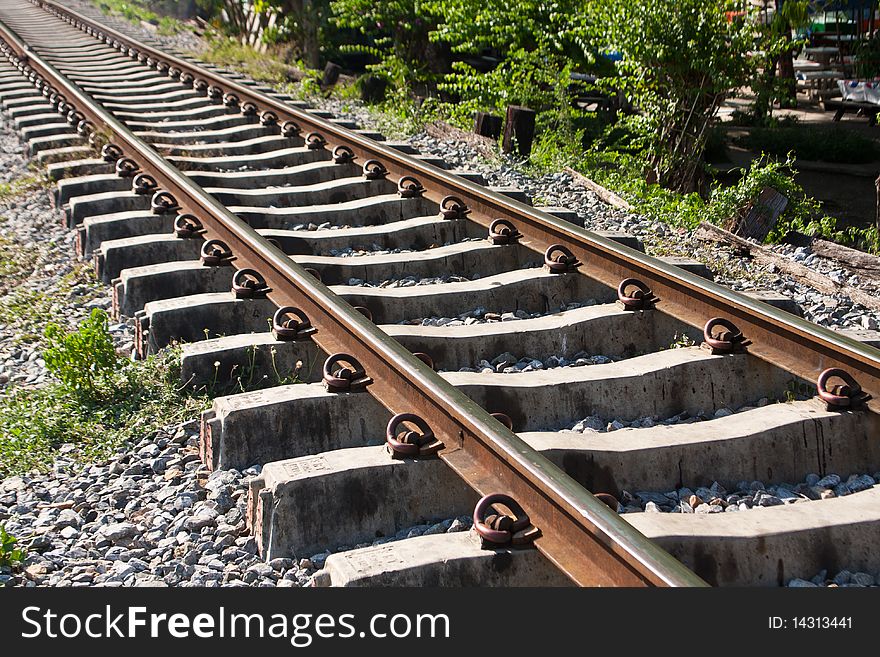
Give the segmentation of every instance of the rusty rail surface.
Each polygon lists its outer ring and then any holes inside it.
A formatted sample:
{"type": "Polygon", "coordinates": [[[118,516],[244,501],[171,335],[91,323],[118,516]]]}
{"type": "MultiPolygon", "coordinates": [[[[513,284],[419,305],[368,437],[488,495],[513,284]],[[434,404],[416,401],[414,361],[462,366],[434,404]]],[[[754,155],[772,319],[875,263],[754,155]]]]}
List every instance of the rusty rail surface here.
{"type": "MultiPolygon", "coordinates": [[[[92,125],[79,123],[85,136],[109,135],[113,143],[158,181],[159,189],[173,194],[182,211],[197,216],[206,228],[205,238],[222,240],[233,254],[235,267],[257,270],[271,289],[267,295],[277,306],[297,306],[317,329],[312,338],[326,353],[345,352],[356,356],[374,382],[367,390],[394,414],[414,412],[423,417],[443,445],[438,455],[480,494],[505,493],[518,500],[541,534],[534,545],[576,584],[610,586],[702,586],[706,583],[635,529],[534,449],[332,292],[158,154],[40,56],[28,48],[17,35],[0,22],[0,35],[22,61],[20,67],[47,96],[58,93],[92,125]]],[[[588,271],[596,269],[607,245],[609,261],[618,260],[621,271],[628,257],[662,273],[664,267],[544,214],[467,183],[436,168],[399,155],[371,141],[174,57],[168,56],[51,3],[34,3],[88,30],[105,33],[104,40],[152,58],[156,64],[179,68],[267,109],[277,113],[279,121],[292,120],[315,129],[350,147],[358,158],[381,160],[392,174],[418,175],[428,188],[427,197],[438,199],[450,192],[466,201],[477,217],[510,216],[533,248],[544,241],[564,238],[584,260],[589,252],[588,271]]]]}

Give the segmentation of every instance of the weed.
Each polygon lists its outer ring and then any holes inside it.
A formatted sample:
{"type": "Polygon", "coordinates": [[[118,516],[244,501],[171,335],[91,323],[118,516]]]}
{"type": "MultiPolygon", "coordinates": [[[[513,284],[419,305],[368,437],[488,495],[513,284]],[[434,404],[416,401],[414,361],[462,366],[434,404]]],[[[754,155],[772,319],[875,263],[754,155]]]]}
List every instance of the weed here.
{"type": "Polygon", "coordinates": [[[15,547],[17,543],[17,539],[13,536],[7,533],[4,526],[0,525],[0,568],[10,568],[21,563],[24,560],[25,554],[23,550],[15,547]]]}
{"type": "Polygon", "coordinates": [[[165,16],[160,16],[146,7],[140,0],[100,0],[98,4],[102,13],[120,15],[132,23],[146,22],[157,26],[158,34],[165,36],[173,35],[187,29],[184,23],[176,19],[165,16]]]}
{"type": "MultiPolygon", "coordinates": [[[[15,343],[41,343],[44,338],[43,329],[46,319],[57,315],[74,300],[82,305],[96,295],[88,289],[95,280],[94,270],[86,263],[78,263],[64,276],[59,280],[56,292],[50,295],[42,291],[20,286],[4,289],[7,283],[3,276],[3,251],[0,245],[0,292],[4,292],[0,298],[0,323],[17,325],[15,343]]],[[[7,280],[15,280],[16,276],[10,275],[7,280]]]]}
{"type": "Polygon", "coordinates": [[[784,402],[790,402],[809,399],[815,395],[815,387],[812,385],[805,382],[792,379],[787,382],[784,394],[784,402]]]}
{"type": "Polygon", "coordinates": [[[46,326],[44,334],[48,343],[43,355],[48,370],[57,377],[70,389],[89,398],[94,398],[99,385],[114,374],[117,368],[117,356],[113,342],[107,330],[108,322],[107,312],[96,307],[75,332],[67,333],[57,323],[51,323],[46,326]]]}
{"type": "Polygon", "coordinates": [[[45,176],[37,174],[28,174],[10,182],[0,183],[0,202],[8,202],[26,193],[40,189],[47,188],[50,184],[48,180],[45,176]]]}
{"type": "Polygon", "coordinates": [[[296,93],[295,89],[286,85],[302,86],[304,92],[320,92],[317,80],[318,72],[309,70],[299,61],[295,65],[285,62],[282,49],[270,48],[265,52],[260,52],[252,47],[241,43],[238,39],[211,34],[207,38],[207,47],[203,52],[189,54],[205,62],[235,70],[248,76],[256,81],[269,83],[278,86],[281,91],[296,93]]]}
{"type": "Polygon", "coordinates": [[[671,343],[670,344],[669,349],[686,348],[694,346],[696,343],[692,338],[685,333],[680,333],[676,332],[671,343]]]}
{"type": "Polygon", "coordinates": [[[60,445],[69,444],[75,445],[77,455],[85,459],[105,458],[121,445],[154,432],[162,426],[189,419],[207,406],[208,398],[202,391],[189,390],[180,386],[180,349],[174,346],[142,361],[131,361],[111,356],[108,350],[112,345],[102,310],[86,319],[77,331],[65,335],[60,329],[50,339],[51,346],[46,360],[61,379],[38,388],[11,388],[0,400],[0,478],[16,473],[47,469],[60,445]]]}

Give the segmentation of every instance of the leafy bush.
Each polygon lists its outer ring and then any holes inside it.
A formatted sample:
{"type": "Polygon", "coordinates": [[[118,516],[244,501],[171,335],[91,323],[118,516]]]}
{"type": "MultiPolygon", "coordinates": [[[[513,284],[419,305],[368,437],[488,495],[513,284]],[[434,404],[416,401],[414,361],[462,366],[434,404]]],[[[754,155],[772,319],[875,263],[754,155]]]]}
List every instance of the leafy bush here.
{"type": "Polygon", "coordinates": [[[23,561],[25,555],[23,550],[15,547],[17,543],[17,539],[13,536],[7,533],[4,526],[0,524],[0,567],[9,568],[23,561]]]}
{"type": "Polygon", "coordinates": [[[850,130],[846,130],[839,127],[826,127],[799,126],[779,128],[755,128],[746,135],[736,138],[735,143],[751,150],[785,157],[791,150],[801,159],[843,163],[865,163],[875,161],[878,156],[878,149],[874,141],[850,130]]]}
{"type": "Polygon", "coordinates": [[[401,88],[409,88],[417,84],[436,81],[438,71],[437,54],[429,45],[428,34],[434,27],[433,16],[424,9],[425,2],[418,0],[391,0],[380,2],[369,0],[334,0],[331,4],[335,24],[343,28],[349,28],[365,36],[368,43],[343,46],[341,51],[358,52],[370,55],[377,61],[366,68],[372,72],[386,78],[394,85],[401,88]]]}
{"type": "Polygon", "coordinates": [[[753,23],[749,21],[728,21],[725,10],[741,8],[726,0],[632,0],[624,2],[590,3],[596,6],[596,23],[608,45],[623,54],[618,64],[618,75],[607,80],[608,85],[623,89],[641,113],[627,119],[630,129],[641,134],[645,147],[646,174],[663,186],[677,191],[688,192],[699,189],[703,171],[702,157],[708,131],[722,103],[729,93],[749,81],[754,65],[749,53],[755,48],[753,23]]]}
{"type": "Polygon", "coordinates": [[[638,155],[607,150],[595,150],[585,154],[578,168],[598,182],[620,194],[634,206],[635,211],[651,219],[682,228],[694,228],[702,221],[722,225],[758,197],[764,187],[771,187],[788,198],[788,204],[766,241],[777,242],[791,230],[829,239],[870,242],[870,232],[853,232],[850,237],[836,230],[836,220],[824,214],[818,201],[808,196],[796,181],[792,158],[781,161],[765,157],[755,161],[734,186],[714,186],[707,201],[696,193],[682,194],[646,183],[639,173],[640,161],[638,155]]]}
{"type": "Polygon", "coordinates": [[[96,395],[98,386],[109,381],[117,369],[117,357],[111,336],[107,333],[108,317],[105,311],[95,308],[87,319],[82,322],[78,330],[68,333],[56,323],[49,323],[45,329],[45,337],[48,345],[43,354],[47,369],[61,380],[63,384],[76,393],[92,398],[96,395]]]}
{"type": "Polygon", "coordinates": [[[503,112],[509,104],[525,105],[536,110],[555,114],[571,105],[572,93],[579,85],[572,80],[570,73],[596,67],[599,59],[592,40],[589,8],[585,3],[575,0],[536,1],[530,0],[514,4],[500,0],[489,0],[479,3],[462,0],[435,1],[424,3],[437,17],[437,29],[430,34],[431,40],[448,44],[453,53],[472,56],[486,52],[497,53],[501,60],[497,68],[485,73],[465,61],[454,62],[452,73],[445,76],[438,88],[453,95],[460,113],[476,110],[495,110],[503,112]]]}
{"type": "Polygon", "coordinates": [[[793,166],[793,160],[790,154],[785,161],[764,157],[753,162],[750,167],[737,184],[729,187],[718,187],[713,190],[706,208],[706,219],[712,223],[721,224],[737,214],[750,203],[756,200],[765,187],[770,187],[786,197],[788,201],[784,211],[780,215],[776,225],[768,236],[767,241],[777,242],[789,232],[795,231],[814,236],[831,237],[835,231],[836,220],[823,214],[819,202],[808,196],[794,178],[796,172],[793,166]]]}

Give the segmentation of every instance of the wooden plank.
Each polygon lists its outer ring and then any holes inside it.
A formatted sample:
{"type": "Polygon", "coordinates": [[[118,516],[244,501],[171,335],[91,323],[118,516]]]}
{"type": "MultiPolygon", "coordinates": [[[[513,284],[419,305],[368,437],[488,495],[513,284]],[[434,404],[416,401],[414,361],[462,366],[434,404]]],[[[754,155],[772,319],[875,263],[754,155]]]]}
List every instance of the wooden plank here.
{"type": "Polygon", "coordinates": [[[580,185],[588,189],[594,193],[605,203],[612,206],[629,212],[634,209],[626,200],[582,174],[569,167],[565,167],[564,171],[573,178],[580,185]]]}
{"type": "Polygon", "coordinates": [[[748,254],[757,262],[766,265],[773,265],[777,271],[787,274],[799,282],[807,285],[826,295],[845,294],[856,303],[875,311],[880,311],[880,298],[845,284],[839,284],[828,277],[805,266],[790,260],[714,225],[702,222],[695,231],[696,239],[725,243],[736,248],[739,252],[748,254]]]}
{"type": "Polygon", "coordinates": [[[788,198],[769,187],[764,187],[757,198],[748,206],[747,211],[729,219],[726,228],[738,236],[753,239],[761,243],[776,225],[778,218],[788,204],[788,198]]]}

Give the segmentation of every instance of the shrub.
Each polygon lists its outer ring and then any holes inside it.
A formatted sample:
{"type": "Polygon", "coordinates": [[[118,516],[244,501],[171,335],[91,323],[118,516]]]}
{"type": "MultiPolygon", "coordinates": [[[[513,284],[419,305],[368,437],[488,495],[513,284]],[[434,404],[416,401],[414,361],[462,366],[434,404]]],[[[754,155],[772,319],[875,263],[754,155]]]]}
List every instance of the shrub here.
{"type": "Polygon", "coordinates": [[[98,391],[97,386],[108,381],[117,368],[117,357],[112,339],[107,330],[108,317],[105,311],[95,308],[75,332],[68,333],[55,323],[48,324],[45,329],[45,337],[48,345],[43,354],[47,369],[61,380],[72,391],[93,398],[98,391]]]}
{"type": "Polygon", "coordinates": [[[56,326],[46,329],[51,346],[43,354],[48,367],[60,380],[40,387],[28,388],[11,388],[0,400],[0,478],[16,473],[45,468],[52,461],[56,449],[65,444],[75,444],[78,455],[84,458],[102,458],[123,443],[143,437],[163,426],[188,419],[204,408],[207,402],[206,391],[180,385],[180,349],[172,347],[139,362],[116,357],[107,327],[106,313],[97,309],[71,334],[56,326]]]}
{"type": "Polygon", "coordinates": [[[392,0],[381,2],[370,0],[334,0],[331,4],[335,25],[353,30],[367,37],[368,44],[354,44],[341,47],[342,51],[365,53],[375,58],[376,62],[368,66],[368,70],[385,78],[395,86],[402,88],[437,80],[437,54],[429,45],[428,34],[434,27],[433,16],[424,9],[425,3],[420,0],[392,0]]]}
{"type": "Polygon", "coordinates": [[[729,187],[717,187],[712,191],[707,208],[706,219],[712,223],[721,224],[738,213],[751,202],[755,201],[765,187],[769,187],[784,195],[789,200],[784,210],[780,215],[776,225],[768,236],[767,241],[777,242],[789,232],[795,231],[815,236],[831,237],[835,231],[836,220],[823,214],[819,202],[806,194],[803,189],[795,180],[796,171],[793,166],[793,159],[790,153],[785,161],[763,157],[753,162],[737,184],[729,187]]]}
{"type": "Polygon", "coordinates": [[[608,79],[606,83],[623,89],[641,114],[628,119],[630,129],[640,133],[644,140],[647,175],[669,189],[685,192],[699,190],[703,172],[702,157],[708,132],[723,101],[731,91],[747,83],[752,75],[754,65],[749,53],[755,48],[754,25],[751,21],[727,20],[725,10],[739,8],[726,0],[631,0],[627,2],[597,3],[597,21],[609,46],[623,54],[617,65],[619,75],[608,79]]]}

